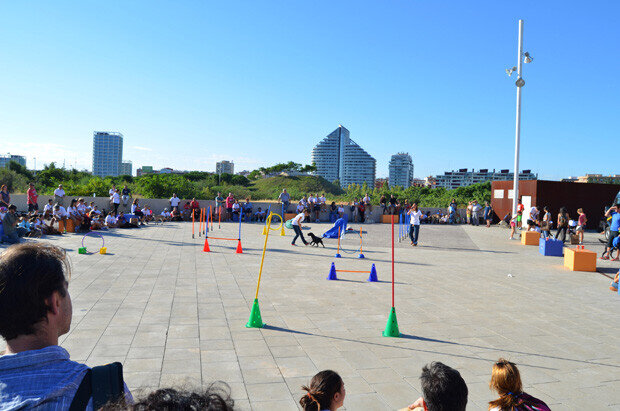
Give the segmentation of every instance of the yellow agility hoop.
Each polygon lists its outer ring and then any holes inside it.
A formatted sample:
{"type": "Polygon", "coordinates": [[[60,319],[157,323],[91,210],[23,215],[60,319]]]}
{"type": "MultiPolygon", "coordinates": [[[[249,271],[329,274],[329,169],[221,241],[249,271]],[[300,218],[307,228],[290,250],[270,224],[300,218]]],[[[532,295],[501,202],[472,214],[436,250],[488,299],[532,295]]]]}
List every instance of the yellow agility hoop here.
{"type": "Polygon", "coordinates": [[[268,230],[279,231],[280,231],[280,236],[285,236],[284,223],[282,216],[276,213],[270,212],[270,213],[265,222],[265,226],[263,229],[262,235],[266,235],[268,230]],[[273,216],[276,216],[280,218],[280,224],[277,228],[273,228],[271,227],[271,223],[273,216]]]}

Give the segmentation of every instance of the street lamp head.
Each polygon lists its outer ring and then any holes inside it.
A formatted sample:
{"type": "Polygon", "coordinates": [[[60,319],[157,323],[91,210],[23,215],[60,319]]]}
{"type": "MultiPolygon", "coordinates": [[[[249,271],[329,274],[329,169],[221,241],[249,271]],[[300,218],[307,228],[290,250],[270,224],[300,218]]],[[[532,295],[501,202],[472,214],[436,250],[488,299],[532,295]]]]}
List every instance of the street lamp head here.
{"type": "Polygon", "coordinates": [[[524,55],[524,63],[531,63],[533,61],[533,57],[530,56],[529,52],[525,52],[524,55]]]}
{"type": "Polygon", "coordinates": [[[518,87],[523,87],[525,84],[525,80],[524,82],[523,78],[519,78],[519,80],[518,78],[515,84],[518,87]]]}
{"type": "Polygon", "coordinates": [[[506,69],[506,72],[508,76],[511,76],[512,73],[517,70],[517,67],[511,67],[513,68],[506,69]]]}

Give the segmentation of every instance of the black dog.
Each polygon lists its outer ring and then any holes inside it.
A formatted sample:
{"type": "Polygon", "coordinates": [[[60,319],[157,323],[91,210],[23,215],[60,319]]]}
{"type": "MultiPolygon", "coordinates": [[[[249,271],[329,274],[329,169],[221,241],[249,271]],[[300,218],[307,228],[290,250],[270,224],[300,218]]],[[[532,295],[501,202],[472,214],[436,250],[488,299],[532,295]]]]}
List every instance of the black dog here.
{"type": "Polygon", "coordinates": [[[323,245],[322,239],[318,237],[311,232],[307,234],[311,239],[310,245],[313,246],[319,246],[319,244],[323,246],[325,248],[324,243],[323,245]]]}

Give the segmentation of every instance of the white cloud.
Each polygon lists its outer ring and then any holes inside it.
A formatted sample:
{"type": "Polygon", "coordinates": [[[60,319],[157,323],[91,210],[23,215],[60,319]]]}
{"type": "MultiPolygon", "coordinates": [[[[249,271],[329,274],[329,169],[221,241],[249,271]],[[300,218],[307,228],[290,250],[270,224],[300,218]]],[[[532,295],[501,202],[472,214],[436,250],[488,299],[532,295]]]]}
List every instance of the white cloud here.
{"type": "Polygon", "coordinates": [[[137,146],[132,146],[131,148],[142,151],[154,151],[152,150],[154,149],[145,147],[137,146]]]}

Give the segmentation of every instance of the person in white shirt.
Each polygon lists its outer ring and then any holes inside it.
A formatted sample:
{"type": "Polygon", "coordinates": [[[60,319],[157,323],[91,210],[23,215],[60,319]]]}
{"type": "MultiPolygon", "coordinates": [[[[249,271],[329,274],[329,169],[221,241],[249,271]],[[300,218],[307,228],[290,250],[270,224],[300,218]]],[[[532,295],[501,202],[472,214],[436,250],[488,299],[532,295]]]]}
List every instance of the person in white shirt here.
{"type": "Polygon", "coordinates": [[[235,199],[233,204],[232,205],[232,215],[234,216],[236,215],[238,219],[240,217],[240,213],[241,207],[237,200],[235,199]]]}
{"type": "Polygon", "coordinates": [[[321,220],[319,219],[320,215],[321,207],[320,202],[318,197],[316,194],[313,196],[309,197],[308,202],[309,200],[309,207],[311,211],[315,213],[315,222],[319,222],[321,220]]]}
{"type": "Polygon", "coordinates": [[[43,211],[43,218],[48,219],[52,218],[54,205],[52,199],[49,199],[48,202],[49,203],[45,205],[43,211]]]}
{"type": "Polygon", "coordinates": [[[303,211],[305,208],[304,203],[303,205],[301,200],[300,200],[296,208],[296,212],[299,213],[303,212],[303,211]]]}
{"type": "Polygon", "coordinates": [[[419,211],[417,203],[414,202],[412,206],[407,213],[410,217],[410,225],[409,236],[411,240],[411,246],[417,246],[420,227],[420,222],[422,214],[421,211],[419,211]]]}
{"type": "Polygon", "coordinates": [[[105,219],[105,223],[108,228],[114,228],[118,227],[117,221],[115,217],[113,212],[109,212],[105,219]]]}
{"type": "Polygon", "coordinates": [[[170,221],[170,213],[166,207],[161,213],[159,217],[158,216],[158,220],[162,222],[166,221],[170,221]]]}
{"type": "Polygon", "coordinates": [[[341,203],[338,207],[338,212],[339,218],[343,218],[344,216],[345,209],[344,208],[341,203]]]}
{"type": "Polygon", "coordinates": [[[54,190],[54,197],[55,203],[59,204],[60,205],[64,205],[64,199],[66,194],[65,192],[62,184],[60,184],[57,189],[54,190]]]}
{"type": "Polygon", "coordinates": [[[363,197],[363,202],[365,206],[365,210],[370,216],[372,211],[372,206],[370,197],[369,197],[368,193],[366,193],[364,199],[363,197]]]}
{"type": "Polygon", "coordinates": [[[306,217],[310,215],[309,211],[306,209],[300,213],[295,217],[294,217],[292,221],[292,225],[295,235],[292,241],[291,245],[295,246],[295,242],[299,236],[304,244],[304,245],[308,245],[308,243],[305,239],[301,230],[302,228],[302,223],[306,217]]]}
{"type": "Polygon", "coordinates": [[[171,206],[171,210],[174,211],[174,210],[178,211],[178,207],[181,201],[177,196],[176,193],[173,193],[173,195],[170,199],[169,201],[171,206]]]}
{"type": "Polygon", "coordinates": [[[115,186],[116,185],[112,185],[112,186],[109,191],[109,196],[111,197],[116,191],[117,193],[117,190],[115,186]]]}
{"type": "Polygon", "coordinates": [[[116,216],[118,212],[118,208],[120,204],[121,199],[117,189],[111,195],[110,199],[113,207],[114,207],[114,213],[116,216]]]}
{"type": "Polygon", "coordinates": [[[478,200],[474,200],[472,203],[471,210],[472,214],[471,215],[472,225],[477,226],[479,226],[479,213],[482,208],[482,206],[476,201],[478,200]]]}

